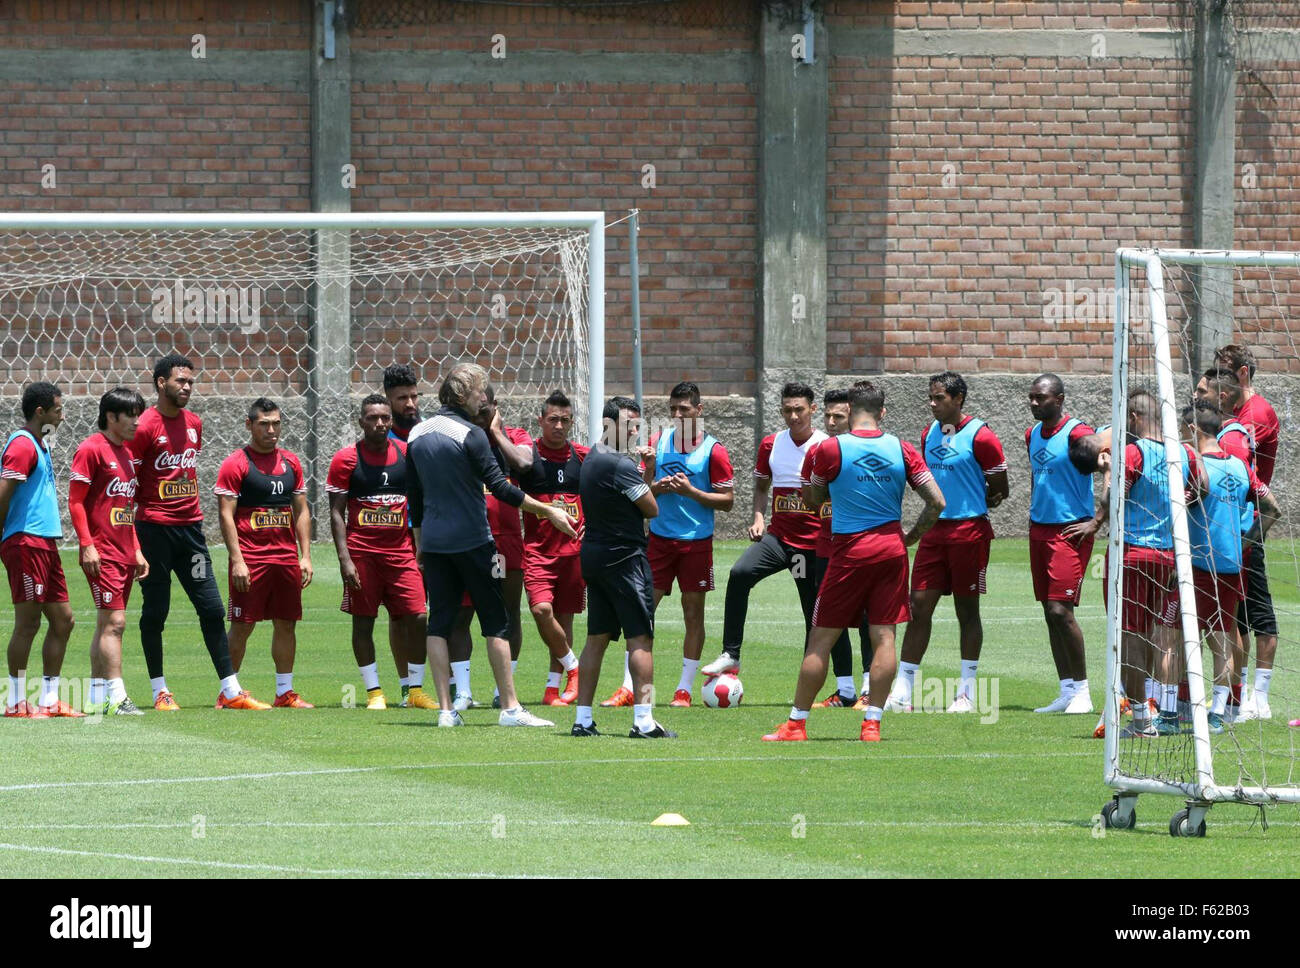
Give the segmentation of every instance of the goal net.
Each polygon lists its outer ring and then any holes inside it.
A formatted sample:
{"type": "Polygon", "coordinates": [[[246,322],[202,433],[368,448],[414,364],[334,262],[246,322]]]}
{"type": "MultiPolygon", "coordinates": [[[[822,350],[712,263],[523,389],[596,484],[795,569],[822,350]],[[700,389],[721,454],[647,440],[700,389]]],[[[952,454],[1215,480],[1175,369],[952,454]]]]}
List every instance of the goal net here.
{"type": "Polygon", "coordinates": [[[1300,438],[1291,403],[1300,387],[1300,254],[1123,249],[1117,253],[1108,590],[1108,690],[1106,708],[1106,781],[1120,792],[1103,813],[1110,826],[1132,827],[1137,793],[1172,793],[1187,802],[1170,821],[1173,835],[1202,835],[1208,806],[1221,801],[1260,805],[1300,801],[1300,773],[1297,758],[1300,724],[1300,496],[1293,480],[1300,467],[1300,438]],[[1229,357],[1244,350],[1254,372],[1244,389],[1232,372],[1229,357]],[[1240,405],[1252,392],[1275,409],[1280,430],[1272,429],[1261,399],[1240,405]],[[1262,545],[1253,543],[1261,526],[1269,529],[1262,545]],[[1267,486],[1256,494],[1251,474],[1267,486]]]}
{"type": "MultiPolygon", "coordinates": [[[[73,448],[95,428],[99,395],[118,385],[138,388],[149,404],[155,399],[150,376],[155,359],[174,350],[194,359],[198,370],[193,409],[205,419],[199,488],[207,504],[221,459],[248,442],[243,418],[250,402],[263,395],[281,404],[284,446],[302,455],[318,522],[328,520],[323,481],[333,452],[357,438],[356,406],[367,393],[383,391],[382,372],[390,363],[410,363],[422,377],[422,413],[436,410],[439,375],[456,362],[474,361],[488,370],[506,416],[520,423],[551,390],[562,389],[575,402],[575,437],[585,440],[598,431],[603,382],[604,244],[603,212],[546,214],[128,215],[0,216],[0,395],[11,398],[12,411],[25,383],[47,378],[63,389],[66,419],[53,444],[63,492],[73,448]]],[[[211,505],[205,515],[210,539],[218,538],[211,505]]]]}

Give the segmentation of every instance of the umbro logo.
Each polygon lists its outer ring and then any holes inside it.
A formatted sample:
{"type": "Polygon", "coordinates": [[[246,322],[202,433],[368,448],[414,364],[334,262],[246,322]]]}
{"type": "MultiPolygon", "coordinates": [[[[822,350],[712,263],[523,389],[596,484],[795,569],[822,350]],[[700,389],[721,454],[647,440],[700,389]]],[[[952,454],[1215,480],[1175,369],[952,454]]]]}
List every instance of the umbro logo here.
{"type": "Polygon", "coordinates": [[[157,443],[164,446],[168,446],[169,440],[166,435],[160,435],[157,439],[157,443]]]}
{"type": "Polygon", "coordinates": [[[958,454],[956,450],[945,445],[942,445],[931,450],[931,454],[940,461],[944,461],[958,454]]]}
{"type": "Polygon", "coordinates": [[[873,473],[878,473],[890,466],[890,461],[881,455],[873,453],[866,453],[852,462],[856,466],[873,473]]]}
{"type": "Polygon", "coordinates": [[[1052,458],[1048,451],[1045,448],[1038,451],[1033,458],[1035,463],[1042,467],[1052,460],[1052,458]]]}
{"type": "Polygon", "coordinates": [[[678,473],[687,473],[688,469],[686,464],[678,460],[671,460],[660,465],[661,469],[669,475],[674,475],[678,473]]]}
{"type": "Polygon", "coordinates": [[[1238,478],[1226,474],[1222,481],[1222,488],[1230,495],[1234,495],[1242,485],[1238,478]]]}

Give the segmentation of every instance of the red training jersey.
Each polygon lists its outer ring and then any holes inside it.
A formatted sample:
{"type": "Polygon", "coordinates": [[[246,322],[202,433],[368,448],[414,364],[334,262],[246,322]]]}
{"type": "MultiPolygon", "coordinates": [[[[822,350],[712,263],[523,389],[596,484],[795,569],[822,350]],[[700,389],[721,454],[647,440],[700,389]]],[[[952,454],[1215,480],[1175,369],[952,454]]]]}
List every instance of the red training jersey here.
{"type": "Polygon", "coordinates": [[[1259,478],[1266,486],[1272,483],[1280,435],[1280,422],[1274,409],[1263,396],[1255,392],[1236,412],[1235,417],[1251,432],[1255,447],[1255,460],[1254,467],[1259,478]]]}
{"type": "Polygon", "coordinates": [[[238,500],[234,515],[240,550],[248,564],[296,564],[300,558],[293,526],[292,495],[305,493],[306,488],[300,462],[296,455],[280,448],[265,454],[244,448],[231,454],[221,465],[214,490],[217,495],[238,500]]]}
{"type": "MultiPolygon", "coordinates": [[[[570,515],[582,523],[582,507],[578,487],[578,475],[572,473],[588,455],[589,448],[580,444],[570,443],[558,450],[547,447],[539,436],[534,442],[539,460],[534,465],[534,478],[540,483],[527,491],[540,502],[563,508],[570,515]]],[[[553,558],[573,556],[580,553],[581,543],[553,527],[549,522],[530,514],[524,518],[525,553],[531,558],[553,558]]]]}
{"type": "MultiPolygon", "coordinates": [[[[521,513],[519,507],[506,504],[498,500],[484,484],[484,492],[489,526],[493,535],[511,534],[518,536],[521,531],[521,513]]],[[[522,428],[503,427],[503,431],[508,440],[514,445],[530,446],[533,442],[528,432],[522,428]]],[[[506,472],[516,484],[518,483],[510,473],[507,466],[506,472]]]]}
{"type": "Polygon", "coordinates": [[[202,418],[185,409],[174,417],[164,417],[154,405],[144,411],[137,425],[136,435],[126,443],[136,462],[138,485],[136,496],[138,522],[168,525],[181,525],[202,522],[202,513],[199,500],[197,465],[202,443],[202,418]]]}
{"type": "Polygon", "coordinates": [[[413,556],[414,550],[410,531],[406,487],[406,445],[400,440],[389,437],[383,454],[371,452],[362,442],[340,449],[332,458],[327,475],[326,490],[328,494],[347,495],[346,546],[350,554],[413,556]]]}
{"type": "Polygon", "coordinates": [[[772,482],[772,500],[767,531],[790,547],[806,550],[816,549],[820,524],[818,515],[804,505],[800,491],[801,483],[801,470],[805,456],[828,437],[824,432],[814,429],[808,438],[801,443],[795,443],[788,429],[764,438],[760,444],[755,465],[755,478],[772,482]]]}
{"type": "Polygon", "coordinates": [[[75,453],[71,465],[71,488],[85,492],[81,502],[84,509],[90,538],[102,558],[134,565],[137,545],[134,529],[135,498],[138,484],[132,455],[125,442],[113,444],[104,432],[97,432],[82,442],[75,453]]]}

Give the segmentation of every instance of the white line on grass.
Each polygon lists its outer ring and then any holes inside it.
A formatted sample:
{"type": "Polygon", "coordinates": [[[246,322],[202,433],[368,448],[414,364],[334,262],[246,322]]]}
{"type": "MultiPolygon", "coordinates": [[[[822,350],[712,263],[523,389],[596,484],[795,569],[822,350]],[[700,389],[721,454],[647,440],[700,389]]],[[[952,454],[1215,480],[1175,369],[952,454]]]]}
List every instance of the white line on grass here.
{"type": "MultiPolygon", "coordinates": [[[[363,774],[385,772],[490,768],[541,767],[661,763],[688,764],[727,762],[788,762],[829,761],[862,762],[862,756],[791,756],[757,756],[616,758],[577,760],[473,761],[456,763],[413,764],[278,771],[192,777],[161,777],[130,779],[38,782],[0,786],[0,792],[27,791],[53,789],[179,784],[363,774]]],[[[921,754],[872,755],[875,762],[920,759],[1001,759],[1098,757],[1097,752],[965,752],[921,754]]]]}

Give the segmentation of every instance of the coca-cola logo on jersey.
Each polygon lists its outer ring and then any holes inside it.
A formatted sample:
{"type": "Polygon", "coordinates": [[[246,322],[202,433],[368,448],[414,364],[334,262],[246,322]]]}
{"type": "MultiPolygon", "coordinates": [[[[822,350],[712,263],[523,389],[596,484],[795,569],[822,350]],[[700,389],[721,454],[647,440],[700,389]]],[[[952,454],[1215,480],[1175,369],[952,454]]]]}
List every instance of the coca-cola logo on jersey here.
{"type": "Polygon", "coordinates": [[[110,498],[119,497],[124,497],[130,499],[134,499],[137,489],[137,480],[133,479],[129,481],[125,481],[119,478],[115,477],[109,480],[106,489],[106,496],[110,498]]]}
{"type": "Polygon", "coordinates": [[[198,450],[194,448],[188,448],[180,453],[164,452],[159,454],[155,461],[155,470],[162,471],[180,469],[193,469],[197,467],[198,450]]]}

